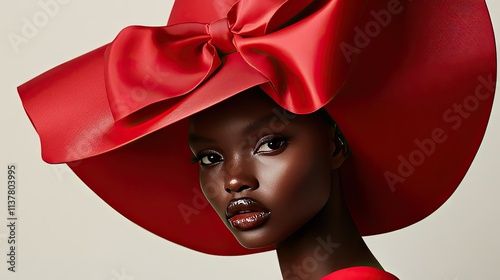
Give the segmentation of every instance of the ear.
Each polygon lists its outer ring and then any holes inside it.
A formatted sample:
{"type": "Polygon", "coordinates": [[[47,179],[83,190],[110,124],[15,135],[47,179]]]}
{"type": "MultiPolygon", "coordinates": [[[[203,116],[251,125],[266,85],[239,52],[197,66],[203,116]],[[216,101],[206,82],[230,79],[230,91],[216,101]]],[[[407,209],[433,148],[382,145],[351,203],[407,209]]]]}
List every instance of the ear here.
{"type": "Polygon", "coordinates": [[[346,159],[347,159],[349,152],[347,144],[340,136],[340,135],[337,131],[336,127],[332,127],[329,131],[330,140],[331,162],[331,168],[332,170],[336,170],[341,167],[341,166],[346,159]]]}

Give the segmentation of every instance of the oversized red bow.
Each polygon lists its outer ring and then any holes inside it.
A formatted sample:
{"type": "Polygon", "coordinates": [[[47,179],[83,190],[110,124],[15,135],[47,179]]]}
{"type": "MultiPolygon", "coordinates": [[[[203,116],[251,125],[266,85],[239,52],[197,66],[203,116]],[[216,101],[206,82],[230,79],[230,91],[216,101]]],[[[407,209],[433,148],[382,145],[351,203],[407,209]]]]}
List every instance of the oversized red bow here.
{"type": "Polygon", "coordinates": [[[186,95],[214,76],[220,67],[224,67],[224,57],[238,52],[248,64],[266,77],[270,83],[260,85],[262,89],[279,104],[286,109],[295,113],[309,113],[315,111],[333,98],[347,77],[348,64],[339,46],[350,26],[344,21],[354,17],[345,11],[356,9],[359,1],[270,0],[264,1],[240,0],[230,10],[226,17],[210,23],[184,23],[162,27],[149,27],[133,26],[125,28],[108,47],[106,54],[105,71],[106,86],[111,109],[115,122],[147,106],[161,101],[186,95]]]}

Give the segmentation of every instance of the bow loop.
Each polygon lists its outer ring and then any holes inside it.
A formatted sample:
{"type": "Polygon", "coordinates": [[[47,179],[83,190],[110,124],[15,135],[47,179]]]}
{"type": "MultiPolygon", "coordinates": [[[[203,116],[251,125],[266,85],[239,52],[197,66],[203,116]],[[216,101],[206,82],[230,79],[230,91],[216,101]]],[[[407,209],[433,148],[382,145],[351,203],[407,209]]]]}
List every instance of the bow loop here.
{"type": "Polygon", "coordinates": [[[268,0],[264,1],[246,0],[240,0],[232,7],[228,14],[228,18],[234,33],[246,37],[252,37],[261,36],[273,32],[282,27],[296,16],[314,1],[310,0],[268,0]]]}
{"type": "Polygon", "coordinates": [[[193,23],[185,23],[166,27],[151,27],[133,26],[125,28],[109,46],[106,51],[105,80],[111,112],[116,121],[126,117],[154,103],[181,96],[191,91],[200,84],[220,66],[220,60],[214,47],[206,43],[211,39],[205,24],[193,23]]]}
{"type": "MultiPolygon", "coordinates": [[[[339,46],[352,33],[354,14],[359,11],[364,0],[337,1],[333,0],[268,0],[264,1],[240,0],[233,5],[225,17],[209,23],[184,23],[163,27],[142,27],[134,26],[124,29],[106,49],[105,79],[111,111],[116,121],[126,117],[155,103],[171,99],[168,108],[174,109],[184,100],[184,96],[201,87],[209,79],[224,78],[217,75],[227,58],[220,58],[235,54],[244,59],[238,60],[268,79],[268,83],[260,85],[262,89],[282,107],[295,113],[310,113],[320,108],[335,96],[347,77],[348,65],[339,46]]],[[[236,83],[239,81],[226,81],[236,83]]]]}

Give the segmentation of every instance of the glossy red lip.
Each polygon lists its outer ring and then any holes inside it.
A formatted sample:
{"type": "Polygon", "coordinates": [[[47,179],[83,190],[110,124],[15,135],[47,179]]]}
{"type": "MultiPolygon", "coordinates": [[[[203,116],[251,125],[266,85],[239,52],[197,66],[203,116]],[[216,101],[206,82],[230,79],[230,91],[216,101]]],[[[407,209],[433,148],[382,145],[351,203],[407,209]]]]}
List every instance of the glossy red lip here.
{"type": "Polygon", "coordinates": [[[242,198],[235,200],[231,200],[226,210],[226,217],[230,223],[232,227],[238,230],[247,230],[252,229],[258,226],[263,223],[267,220],[271,213],[259,202],[249,198],[242,198]]]}

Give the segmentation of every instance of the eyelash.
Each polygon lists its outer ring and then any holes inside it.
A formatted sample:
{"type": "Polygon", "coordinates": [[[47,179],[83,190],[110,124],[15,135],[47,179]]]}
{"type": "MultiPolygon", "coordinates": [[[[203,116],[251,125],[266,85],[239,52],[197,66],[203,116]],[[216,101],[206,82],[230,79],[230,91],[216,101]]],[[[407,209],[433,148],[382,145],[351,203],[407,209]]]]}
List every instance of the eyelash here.
{"type": "MultiPolygon", "coordinates": [[[[284,148],[288,143],[289,139],[285,137],[279,137],[270,135],[265,137],[261,138],[256,145],[256,147],[253,152],[254,155],[261,154],[270,154],[280,150],[284,148]],[[278,148],[274,149],[269,146],[269,151],[259,151],[264,145],[274,143],[272,142],[276,142],[280,143],[278,148]]],[[[223,161],[223,157],[215,151],[209,150],[210,151],[205,151],[199,154],[192,157],[191,160],[192,163],[198,163],[203,166],[209,166],[217,164],[223,161]],[[208,156],[215,156],[220,157],[220,161],[208,164],[201,161],[208,156]]]]}
{"type": "Polygon", "coordinates": [[[253,153],[254,155],[256,154],[265,154],[272,153],[281,149],[288,143],[289,139],[285,137],[269,136],[267,136],[260,139],[256,146],[257,146],[253,153]],[[258,150],[263,146],[267,144],[269,145],[269,144],[273,142],[279,142],[281,143],[278,148],[274,149],[270,148],[272,149],[269,151],[261,152],[259,153],[258,150]]]}
{"type": "Polygon", "coordinates": [[[203,165],[206,166],[210,164],[204,164],[202,163],[202,159],[207,156],[213,155],[217,155],[221,157],[222,160],[222,156],[217,153],[217,152],[209,150],[210,151],[205,151],[199,154],[192,157],[191,160],[192,163],[200,163],[200,165],[203,165]]]}

